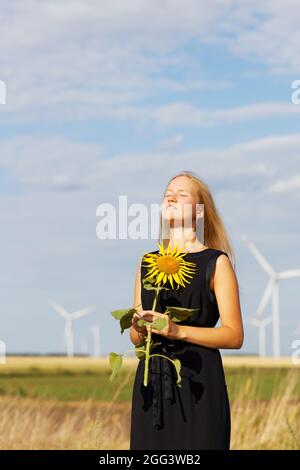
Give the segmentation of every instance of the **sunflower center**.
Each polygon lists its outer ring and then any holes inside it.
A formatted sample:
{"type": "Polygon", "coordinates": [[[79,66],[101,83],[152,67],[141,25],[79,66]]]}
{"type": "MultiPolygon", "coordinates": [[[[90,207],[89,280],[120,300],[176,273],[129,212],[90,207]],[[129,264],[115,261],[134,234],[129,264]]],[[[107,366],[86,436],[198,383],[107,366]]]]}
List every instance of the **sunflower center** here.
{"type": "Polygon", "coordinates": [[[169,255],[165,255],[160,257],[157,259],[157,265],[160,272],[163,272],[169,275],[170,274],[174,274],[178,272],[180,267],[179,262],[173,257],[169,255]]]}

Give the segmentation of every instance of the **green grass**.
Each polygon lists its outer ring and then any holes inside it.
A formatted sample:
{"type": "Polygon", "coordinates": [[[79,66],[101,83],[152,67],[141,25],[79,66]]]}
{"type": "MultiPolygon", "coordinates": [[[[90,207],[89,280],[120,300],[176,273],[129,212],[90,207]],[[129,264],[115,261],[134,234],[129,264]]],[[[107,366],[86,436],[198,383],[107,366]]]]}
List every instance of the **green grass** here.
{"type": "MultiPolygon", "coordinates": [[[[67,401],[73,400],[90,399],[102,401],[110,401],[118,388],[126,378],[128,371],[124,366],[113,383],[108,380],[111,372],[109,368],[68,370],[67,368],[53,369],[46,369],[35,367],[19,370],[9,370],[0,374],[0,395],[49,398],[67,401]]],[[[251,384],[247,398],[259,400],[268,400],[283,382],[290,369],[286,368],[257,368],[249,367],[231,368],[225,367],[225,372],[229,395],[232,400],[238,395],[240,388],[245,386],[247,382],[251,384]]],[[[115,402],[123,402],[131,400],[133,382],[136,369],[132,369],[128,382],[121,390],[117,397],[115,402]]],[[[292,372],[299,376],[295,394],[295,398],[300,398],[300,373],[296,370],[292,372]]]]}
{"type": "Polygon", "coordinates": [[[300,398],[300,375],[298,370],[286,368],[255,368],[242,367],[238,368],[225,368],[226,380],[229,394],[231,399],[233,399],[239,394],[239,390],[249,381],[249,393],[246,398],[261,400],[269,400],[273,394],[277,392],[284,382],[288,374],[294,374],[297,378],[297,386],[295,392],[295,398],[300,398]]]}
{"type": "MultiPolygon", "coordinates": [[[[89,370],[83,371],[73,371],[67,370],[51,371],[36,368],[36,370],[20,371],[9,372],[0,375],[0,395],[4,395],[30,397],[36,397],[56,399],[66,401],[86,399],[90,399],[102,401],[110,401],[118,387],[126,377],[128,373],[125,368],[120,373],[113,383],[109,382],[110,370],[101,370],[97,372],[89,370]]],[[[134,376],[134,370],[128,384],[122,388],[116,400],[118,402],[130,401],[132,392],[132,384],[134,376]]]]}

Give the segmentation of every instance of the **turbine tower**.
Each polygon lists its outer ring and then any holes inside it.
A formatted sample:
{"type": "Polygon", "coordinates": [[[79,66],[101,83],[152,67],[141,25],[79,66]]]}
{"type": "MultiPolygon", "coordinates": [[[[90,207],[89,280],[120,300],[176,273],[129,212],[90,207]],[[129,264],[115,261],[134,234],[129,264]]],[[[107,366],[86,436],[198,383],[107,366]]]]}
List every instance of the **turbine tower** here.
{"type": "Polygon", "coordinates": [[[259,335],[259,356],[261,357],[265,357],[266,355],[266,326],[272,322],[272,316],[269,316],[263,319],[262,319],[254,317],[250,318],[248,322],[256,327],[258,327],[259,335]]]}
{"type": "Polygon", "coordinates": [[[99,326],[96,324],[95,324],[91,326],[92,336],[93,334],[94,348],[94,356],[96,357],[100,357],[100,335],[99,326]]]}
{"type": "Polygon", "coordinates": [[[256,313],[257,318],[261,316],[271,296],[272,304],[272,316],[273,338],[273,357],[280,357],[280,316],[279,293],[279,280],[288,279],[298,277],[300,277],[300,269],[287,270],[277,273],[268,262],[262,254],[252,242],[248,238],[244,233],[241,237],[249,249],[254,256],[260,266],[269,276],[269,281],[265,289],[256,313]]]}
{"type": "Polygon", "coordinates": [[[64,338],[67,349],[67,353],[68,357],[74,357],[74,338],[73,325],[73,321],[82,317],[94,311],[96,307],[94,306],[87,307],[76,311],[72,313],[69,312],[63,307],[52,300],[50,300],[50,304],[58,314],[60,314],[65,320],[66,324],[65,322],[64,338]]]}

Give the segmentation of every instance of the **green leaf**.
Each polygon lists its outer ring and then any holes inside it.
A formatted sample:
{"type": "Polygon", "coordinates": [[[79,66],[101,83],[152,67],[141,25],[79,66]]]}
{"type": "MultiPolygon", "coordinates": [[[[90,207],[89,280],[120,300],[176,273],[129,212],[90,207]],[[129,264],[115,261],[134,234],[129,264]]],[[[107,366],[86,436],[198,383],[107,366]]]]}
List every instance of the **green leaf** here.
{"type": "Polygon", "coordinates": [[[128,308],[130,309],[115,310],[111,312],[114,318],[115,318],[120,321],[121,333],[122,335],[124,331],[124,330],[130,328],[132,324],[132,319],[133,315],[137,310],[134,308],[128,308]]]}
{"type": "Polygon", "coordinates": [[[144,319],[140,319],[137,321],[137,325],[140,327],[144,326],[150,322],[146,322],[144,319]]]}
{"type": "Polygon", "coordinates": [[[155,279],[150,280],[147,278],[148,279],[143,278],[142,280],[143,286],[146,290],[153,290],[157,291],[164,290],[170,290],[169,288],[162,286],[156,286],[154,285],[155,279]]]}
{"type": "Polygon", "coordinates": [[[123,355],[119,355],[113,352],[112,351],[109,355],[109,362],[112,370],[112,374],[110,375],[109,380],[112,382],[119,371],[122,365],[123,359],[123,355]]]}
{"type": "Polygon", "coordinates": [[[176,358],[177,359],[170,359],[172,358],[166,359],[167,358],[163,355],[159,354],[156,355],[162,357],[166,360],[170,360],[173,364],[176,370],[177,375],[177,379],[176,383],[180,388],[182,387],[181,382],[182,382],[180,373],[181,369],[181,364],[180,360],[176,358]]]}
{"type": "Polygon", "coordinates": [[[132,321],[133,315],[135,311],[134,309],[129,311],[128,312],[128,313],[123,316],[120,320],[121,334],[123,334],[124,330],[130,328],[132,325],[132,321]]]}
{"type": "Polygon", "coordinates": [[[163,329],[167,324],[167,320],[166,319],[161,317],[162,318],[156,318],[151,324],[153,328],[159,331],[163,329]]]}
{"type": "Polygon", "coordinates": [[[158,290],[158,287],[153,285],[148,279],[143,278],[142,280],[143,286],[146,290],[156,290],[154,291],[158,290]]]}
{"type": "Polygon", "coordinates": [[[175,367],[177,374],[177,380],[176,384],[180,387],[182,387],[181,382],[181,377],[180,373],[181,369],[181,363],[179,359],[173,359],[172,361],[175,367]]]}
{"type": "Polygon", "coordinates": [[[190,309],[182,307],[166,306],[166,310],[165,313],[168,314],[173,322],[180,322],[185,320],[190,317],[193,313],[194,311],[198,311],[200,309],[190,309]]]}
{"type": "Polygon", "coordinates": [[[152,322],[147,321],[143,319],[139,320],[138,321],[137,323],[139,327],[150,325],[155,329],[159,331],[163,329],[167,324],[167,323],[166,319],[161,317],[162,318],[157,318],[152,322]]]}
{"type": "Polygon", "coordinates": [[[128,315],[129,312],[133,314],[136,310],[137,309],[130,307],[132,308],[126,309],[124,309],[111,311],[112,316],[116,319],[119,320],[125,316],[128,315]]]}

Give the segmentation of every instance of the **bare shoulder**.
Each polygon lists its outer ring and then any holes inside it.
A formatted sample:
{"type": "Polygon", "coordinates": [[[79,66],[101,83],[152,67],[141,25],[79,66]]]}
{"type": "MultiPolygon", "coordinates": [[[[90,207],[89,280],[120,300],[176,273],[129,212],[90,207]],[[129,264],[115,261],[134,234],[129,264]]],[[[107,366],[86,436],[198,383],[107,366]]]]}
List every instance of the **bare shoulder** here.
{"type": "Polygon", "coordinates": [[[231,262],[229,258],[225,253],[221,253],[217,258],[216,265],[216,267],[220,268],[221,266],[221,270],[223,268],[232,268],[232,266],[231,262]]]}
{"type": "Polygon", "coordinates": [[[231,262],[229,258],[226,254],[221,252],[217,258],[215,267],[214,276],[212,276],[211,280],[211,284],[210,286],[213,291],[218,283],[220,283],[218,284],[224,283],[225,280],[230,280],[231,278],[232,282],[235,278],[235,275],[231,262]]]}
{"type": "Polygon", "coordinates": [[[216,265],[216,269],[214,283],[215,291],[218,287],[219,291],[221,289],[226,290],[231,292],[235,291],[239,292],[239,287],[238,280],[236,274],[229,257],[223,254],[218,257],[216,265]]]}

